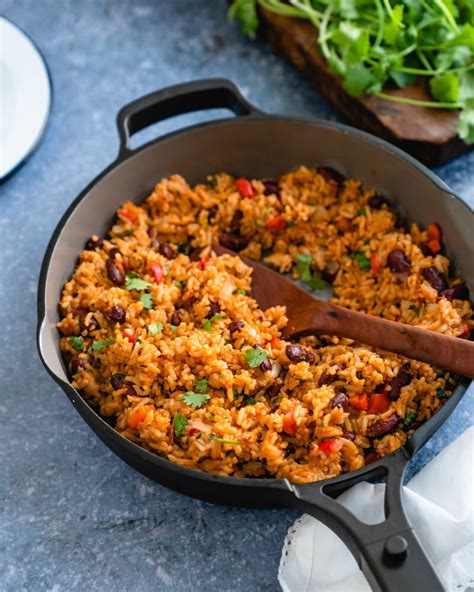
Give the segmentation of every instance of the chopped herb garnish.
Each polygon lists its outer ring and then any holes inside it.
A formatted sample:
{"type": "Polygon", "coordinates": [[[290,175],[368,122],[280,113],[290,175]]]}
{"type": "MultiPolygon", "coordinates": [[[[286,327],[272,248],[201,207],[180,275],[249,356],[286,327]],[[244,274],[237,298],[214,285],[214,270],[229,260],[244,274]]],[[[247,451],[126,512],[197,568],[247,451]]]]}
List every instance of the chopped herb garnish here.
{"type": "Polygon", "coordinates": [[[157,333],[163,329],[163,324],[160,322],[156,322],[158,323],[153,323],[148,325],[148,330],[151,334],[155,336],[157,333]]]}
{"type": "Polygon", "coordinates": [[[143,306],[145,309],[149,309],[153,308],[153,302],[152,295],[148,293],[142,293],[140,297],[140,301],[142,302],[143,306]]]}
{"type": "Polygon", "coordinates": [[[165,275],[169,275],[171,271],[170,268],[169,264],[165,264],[164,267],[164,269],[165,275]]]}
{"type": "Polygon", "coordinates": [[[190,255],[189,254],[191,250],[191,245],[187,242],[183,242],[185,243],[180,243],[178,246],[178,252],[186,255],[190,255]]]}
{"type": "Polygon", "coordinates": [[[242,405],[242,406],[253,405],[257,402],[253,396],[246,396],[243,398],[242,405]]]}
{"type": "Polygon", "coordinates": [[[296,266],[301,278],[301,280],[313,290],[323,290],[326,286],[326,282],[318,278],[313,277],[311,272],[312,256],[306,253],[300,253],[295,256],[295,260],[296,266]]]}
{"type": "Polygon", "coordinates": [[[414,412],[409,412],[405,417],[403,421],[404,426],[408,426],[416,419],[417,413],[416,411],[412,411],[414,412]]]}
{"type": "Polygon", "coordinates": [[[182,434],[187,424],[187,419],[182,415],[178,412],[174,417],[173,424],[174,432],[175,436],[179,438],[182,434]]]}
{"type": "Polygon", "coordinates": [[[296,224],[297,223],[293,220],[289,220],[287,224],[287,227],[290,228],[294,227],[296,224]]]}
{"type": "Polygon", "coordinates": [[[446,399],[446,394],[445,389],[440,387],[441,388],[437,388],[436,392],[438,399],[442,400],[446,399]]]}
{"type": "Polygon", "coordinates": [[[206,393],[208,388],[208,380],[204,378],[205,379],[200,379],[194,382],[194,389],[199,393],[206,393]]]}
{"type": "Polygon", "coordinates": [[[413,304],[409,306],[409,310],[413,311],[418,317],[420,313],[420,309],[415,305],[413,304]]]}
{"type": "Polygon", "coordinates": [[[126,228],[121,234],[122,237],[126,237],[130,236],[134,233],[134,229],[132,228],[126,228]]]}
{"type": "Polygon", "coordinates": [[[193,391],[189,391],[181,398],[186,404],[191,406],[196,409],[201,407],[210,400],[210,396],[208,394],[198,393],[193,391]]]}
{"type": "Polygon", "coordinates": [[[243,295],[247,295],[247,291],[241,288],[239,288],[235,290],[234,294],[243,295]]]}
{"type": "Polygon", "coordinates": [[[246,350],[243,355],[248,364],[251,368],[255,368],[259,366],[263,361],[267,359],[268,353],[264,349],[258,348],[251,348],[246,350]]]}
{"type": "Polygon", "coordinates": [[[241,442],[243,441],[220,438],[214,434],[210,434],[209,436],[211,440],[213,440],[222,443],[239,445],[243,443],[241,442]]]}
{"type": "Polygon", "coordinates": [[[99,351],[106,347],[107,347],[115,342],[115,338],[114,337],[110,337],[100,341],[97,341],[92,344],[90,349],[94,351],[99,351]]]}
{"type": "Polygon", "coordinates": [[[366,215],[366,211],[365,208],[361,208],[357,211],[356,215],[359,216],[364,216],[366,215]]]}
{"type": "Polygon", "coordinates": [[[357,261],[358,265],[361,270],[367,270],[371,268],[371,264],[365,253],[362,251],[355,251],[351,253],[350,252],[350,257],[357,261]]]}
{"type": "Polygon", "coordinates": [[[207,332],[211,332],[212,330],[212,324],[214,321],[222,319],[222,315],[219,313],[216,314],[211,317],[211,318],[206,320],[203,327],[207,332]]]}
{"type": "Polygon", "coordinates": [[[177,330],[177,325],[170,324],[169,326],[171,330],[175,333],[177,330]]]}
{"type": "Polygon", "coordinates": [[[74,336],[70,338],[69,338],[68,342],[75,351],[79,352],[83,352],[84,350],[84,342],[82,337],[74,336]]]}
{"type": "Polygon", "coordinates": [[[183,289],[185,285],[185,282],[179,280],[175,280],[174,282],[175,286],[179,288],[179,289],[183,289]]]}
{"type": "Polygon", "coordinates": [[[151,283],[145,281],[139,278],[136,273],[128,273],[125,284],[127,290],[136,290],[140,291],[148,289],[151,285],[151,283]]]}
{"type": "Polygon", "coordinates": [[[217,186],[217,182],[218,182],[217,176],[213,175],[209,175],[211,176],[208,176],[208,183],[214,190],[217,186]]]}

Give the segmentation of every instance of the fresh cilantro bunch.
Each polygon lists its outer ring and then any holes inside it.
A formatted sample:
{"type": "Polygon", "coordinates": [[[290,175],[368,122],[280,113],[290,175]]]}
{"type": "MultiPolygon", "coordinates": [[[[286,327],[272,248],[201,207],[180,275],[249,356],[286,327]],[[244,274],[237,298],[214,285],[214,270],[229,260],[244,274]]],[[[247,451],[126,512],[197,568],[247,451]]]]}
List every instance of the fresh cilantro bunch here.
{"type": "Polygon", "coordinates": [[[460,137],[468,143],[474,143],[474,0],[234,0],[228,16],[239,21],[243,31],[252,38],[258,27],[257,6],[284,16],[308,20],[318,29],[318,46],[332,72],[342,78],[345,90],[353,97],[371,93],[385,100],[428,107],[460,110],[458,129],[460,137]],[[383,88],[390,82],[402,89],[417,77],[423,77],[428,85],[433,101],[427,101],[395,96],[383,92],[383,88]]]}

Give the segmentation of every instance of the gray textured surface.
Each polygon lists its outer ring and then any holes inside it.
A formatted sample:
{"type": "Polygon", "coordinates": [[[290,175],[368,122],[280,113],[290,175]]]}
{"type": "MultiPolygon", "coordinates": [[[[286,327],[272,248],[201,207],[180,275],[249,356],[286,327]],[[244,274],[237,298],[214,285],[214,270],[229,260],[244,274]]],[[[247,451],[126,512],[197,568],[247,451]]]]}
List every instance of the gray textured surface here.
{"type": "MultiPolygon", "coordinates": [[[[35,348],[35,294],[39,266],[49,237],[63,211],[83,186],[116,156],[117,141],[114,123],[115,112],[129,100],[163,86],[200,77],[225,74],[235,80],[252,101],[268,111],[336,119],[335,113],[294,71],[262,45],[248,43],[226,22],[224,1],[63,1],[3,0],[1,11],[29,33],[44,52],[50,67],[55,91],[52,119],[45,141],[29,162],[1,188],[0,213],[1,292],[0,439],[0,590],[16,591],[174,590],[267,591],[278,589],[277,568],[285,531],[298,514],[294,511],[252,511],[213,506],[179,495],[154,484],[127,467],[97,440],[40,365],[35,348]]],[[[416,458],[410,471],[416,471],[472,422],[472,389],[444,427],[416,458]]],[[[472,205],[474,201],[474,152],[440,169],[438,174],[472,205]]],[[[160,125],[162,131],[200,118],[196,114],[160,125]]]]}

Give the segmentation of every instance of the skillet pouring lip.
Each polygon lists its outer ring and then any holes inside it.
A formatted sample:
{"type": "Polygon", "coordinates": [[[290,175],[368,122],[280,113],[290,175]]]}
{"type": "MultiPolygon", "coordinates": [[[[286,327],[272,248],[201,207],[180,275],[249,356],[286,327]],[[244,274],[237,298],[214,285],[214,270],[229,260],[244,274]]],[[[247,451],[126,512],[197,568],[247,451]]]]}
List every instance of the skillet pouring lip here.
{"type": "MultiPolygon", "coordinates": [[[[149,142],[134,151],[130,150],[120,156],[94,178],[73,201],[61,218],[54,231],[48,244],[42,264],[39,279],[37,306],[38,321],[36,335],[38,349],[41,361],[54,380],[66,393],[86,421],[90,426],[93,416],[97,428],[135,455],[140,455],[143,459],[161,469],[209,483],[218,483],[248,487],[269,487],[293,492],[300,486],[292,485],[286,479],[266,478],[239,478],[213,474],[181,466],[143,448],[127,439],[110,426],[85,400],[78,391],[54,372],[50,366],[43,351],[41,339],[43,331],[55,329],[45,327],[46,313],[46,285],[48,277],[51,272],[50,264],[53,251],[62,232],[67,228],[68,220],[79,204],[96,184],[120,165],[131,158],[135,158],[151,146],[173,137],[204,127],[217,127],[223,124],[241,125],[252,122],[283,121],[329,128],[341,133],[355,136],[397,156],[409,167],[413,167],[443,193],[445,199],[455,199],[466,209],[466,214],[473,216],[474,210],[431,171],[405,152],[383,140],[365,132],[340,123],[308,118],[260,114],[234,118],[226,118],[200,123],[173,131],[149,142]],[[89,408],[91,414],[88,420],[78,408],[77,401],[89,408]]],[[[376,461],[369,466],[375,471],[403,449],[408,459],[424,444],[451,414],[469,385],[471,381],[463,378],[458,384],[451,396],[436,413],[410,436],[402,447],[391,454],[376,461]]],[[[328,479],[312,483],[336,484],[355,479],[362,474],[367,475],[367,470],[363,468],[328,479]]]]}

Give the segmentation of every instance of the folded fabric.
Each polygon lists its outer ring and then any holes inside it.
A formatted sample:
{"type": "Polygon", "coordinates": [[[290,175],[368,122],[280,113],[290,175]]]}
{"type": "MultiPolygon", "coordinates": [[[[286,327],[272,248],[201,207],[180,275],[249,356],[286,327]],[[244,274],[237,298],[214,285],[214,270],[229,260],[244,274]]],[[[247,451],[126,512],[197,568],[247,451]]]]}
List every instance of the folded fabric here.
{"type": "MultiPolygon", "coordinates": [[[[448,591],[463,592],[474,585],[474,514],[473,510],[474,490],[474,427],[471,427],[416,475],[404,488],[404,497],[406,512],[445,586],[448,591]]],[[[370,587],[346,546],[330,529],[312,517],[304,515],[290,528],[285,541],[279,569],[279,581],[284,592],[370,592],[370,587]]],[[[364,482],[356,485],[339,497],[338,501],[366,523],[374,524],[384,520],[383,504],[385,485],[364,482]]]]}

